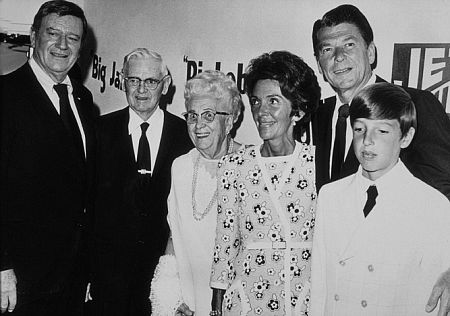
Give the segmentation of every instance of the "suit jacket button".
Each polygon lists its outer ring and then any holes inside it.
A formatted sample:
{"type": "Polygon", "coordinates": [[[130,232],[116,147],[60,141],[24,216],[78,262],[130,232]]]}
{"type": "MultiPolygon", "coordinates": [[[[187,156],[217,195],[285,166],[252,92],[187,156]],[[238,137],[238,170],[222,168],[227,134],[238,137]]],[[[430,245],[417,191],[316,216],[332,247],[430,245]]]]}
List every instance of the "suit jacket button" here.
{"type": "Polygon", "coordinates": [[[372,272],[374,271],[374,269],[373,265],[369,265],[368,268],[369,271],[372,272]]]}
{"type": "Polygon", "coordinates": [[[145,242],[142,240],[138,240],[138,244],[143,245],[145,242]]]}
{"type": "Polygon", "coordinates": [[[367,301],[366,300],[362,300],[361,302],[361,306],[364,308],[367,307],[367,301]]]}
{"type": "Polygon", "coordinates": [[[339,301],[339,294],[338,296],[336,293],[334,297],[335,301],[339,301]]]}
{"type": "Polygon", "coordinates": [[[341,266],[345,266],[345,264],[346,264],[344,260],[340,260],[342,261],[339,261],[339,263],[341,266]]]}

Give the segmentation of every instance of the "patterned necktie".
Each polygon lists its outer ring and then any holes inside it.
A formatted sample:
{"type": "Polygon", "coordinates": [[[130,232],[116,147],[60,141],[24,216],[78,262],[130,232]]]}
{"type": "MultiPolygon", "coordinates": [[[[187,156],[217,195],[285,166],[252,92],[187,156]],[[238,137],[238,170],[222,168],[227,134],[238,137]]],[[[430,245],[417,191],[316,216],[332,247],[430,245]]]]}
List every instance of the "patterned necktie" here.
{"type": "Polygon", "coordinates": [[[139,142],[138,152],[137,159],[138,172],[141,174],[151,174],[151,158],[150,147],[146,134],[146,132],[149,126],[149,123],[145,122],[140,125],[142,133],[139,142]]]}
{"type": "Polygon", "coordinates": [[[346,136],[347,123],[346,121],[349,114],[349,104],[344,104],[339,107],[338,113],[338,117],[336,125],[336,129],[334,145],[333,149],[332,162],[331,179],[332,181],[336,180],[340,178],[342,166],[344,161],[345,154],[346,136]]]}
{"type": "Polygon", "coordinates": [[[68,96],[67,84],[57,84],[53,86],[59,97],[60,111],[60,116],[66,129],[70,135],[72,141],[76,148],[76,150],[80,152],[84,156],[84,149],[81,134],[73,112],[71,108],[68,96]]]}
{"type": "Polygon", "coordinates": [[[375,205],[376,203],[376,199],[378,195],[378,193],[377,189],[375,185],[371,185],[367,190],[367,200],[363,209],[364,216],[367,217],[375,205]]]}

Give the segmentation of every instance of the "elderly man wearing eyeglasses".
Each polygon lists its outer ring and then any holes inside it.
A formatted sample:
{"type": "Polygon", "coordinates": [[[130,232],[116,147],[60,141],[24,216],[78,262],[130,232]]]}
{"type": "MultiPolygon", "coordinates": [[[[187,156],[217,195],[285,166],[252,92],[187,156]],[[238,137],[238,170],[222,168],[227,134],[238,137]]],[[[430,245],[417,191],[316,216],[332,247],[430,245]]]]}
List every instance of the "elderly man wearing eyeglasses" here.
{"type": "Polygon", "coordinates": [[[193,146],[187,132],[186,122],[160,108],[160,102],[162,95],[166,94],[171,83],[171,77],[161,55],[144,48],[137,48],[124,57],[123,72],[123,85],[128,103],[128,107],[100,117],[98,129],[97,176],[94,223],[93,227],[94,245],[92,254],[93,264],[93,277],[91,287],[92,303],[95,315],[150,315],[151,309],[149,298],[151,278],[160,256],[164,254],[169,234],[169,227],[167,223],[167,199],[170,188],[170,177],[172,161],[177,157],[189,151],[193,146]]]}

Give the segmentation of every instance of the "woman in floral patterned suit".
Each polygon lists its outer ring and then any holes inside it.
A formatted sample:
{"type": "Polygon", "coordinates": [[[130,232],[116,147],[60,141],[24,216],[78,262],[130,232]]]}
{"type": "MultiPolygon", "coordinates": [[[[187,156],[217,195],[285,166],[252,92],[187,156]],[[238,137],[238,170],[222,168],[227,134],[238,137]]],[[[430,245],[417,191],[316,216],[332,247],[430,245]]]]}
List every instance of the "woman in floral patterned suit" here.
{"type": "Polygon", "coordinates": [[[314,148],[307,144],[296,141],[293,134],[298,135],[308,126],[310,115],[316,108],[320,97],[320,89],[314,72],[301,58],[285,51],[275,51],[261,56],[251,61],[246,74],[246,88],[254,121],[264,144],[246,148],[220,159],[218,173],[218,215],[215,248],[210,286],[214,289],[211,315],[307,315],[309,298],[310,260],[316,196],[315,180],[314,148]]]}

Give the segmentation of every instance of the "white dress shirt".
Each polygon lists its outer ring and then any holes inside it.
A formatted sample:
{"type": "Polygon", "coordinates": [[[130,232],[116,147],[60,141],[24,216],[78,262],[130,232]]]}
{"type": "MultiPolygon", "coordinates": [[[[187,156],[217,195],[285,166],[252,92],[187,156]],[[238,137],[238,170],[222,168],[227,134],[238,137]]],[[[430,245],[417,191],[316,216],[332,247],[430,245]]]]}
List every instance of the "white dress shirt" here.
{"type": "MultiPolygon", "coordinates": [[[[153,172],[158,152],[161,139],[162,132],[164,120],[164,113],[159,107],[155,111],[146,122],[150,124],[146,132],[146,135],[149,142],[150,147],[151,161],[151,168],[153,172]]],[[[137,161],[137,157],[139,145],[139,141],[142,133],[140,125],[145,121],[129,106],[129,115],[130,117],[128,127],[129,134],[132,138],[132,143],[136,161],[137,161]]]]}

